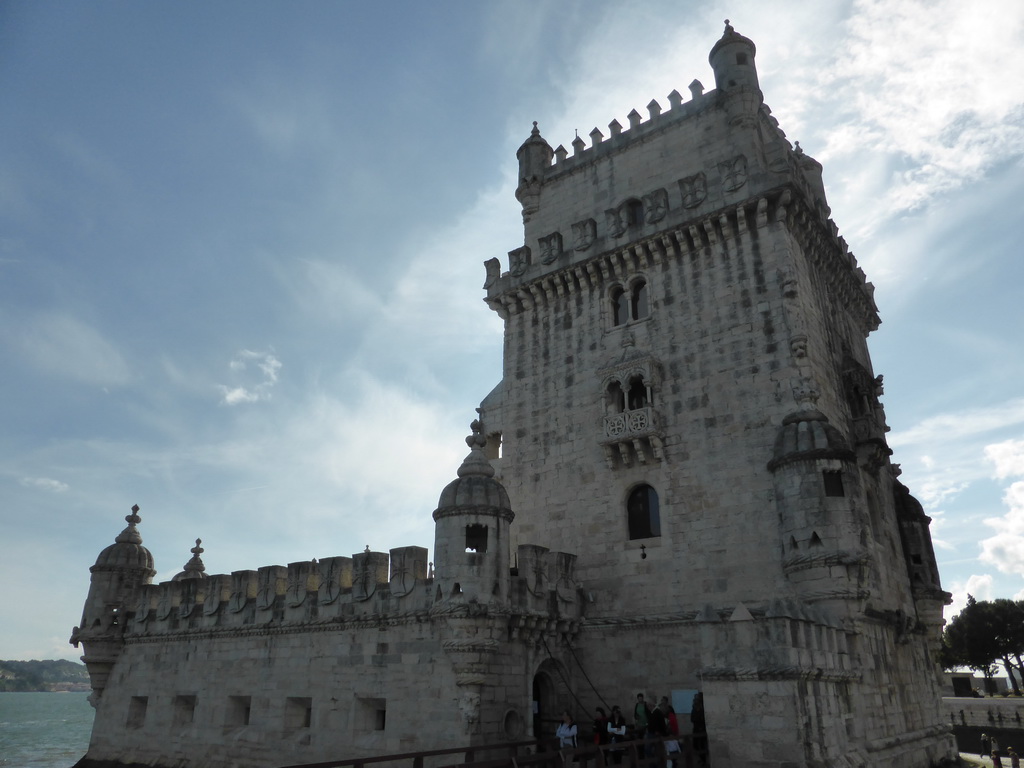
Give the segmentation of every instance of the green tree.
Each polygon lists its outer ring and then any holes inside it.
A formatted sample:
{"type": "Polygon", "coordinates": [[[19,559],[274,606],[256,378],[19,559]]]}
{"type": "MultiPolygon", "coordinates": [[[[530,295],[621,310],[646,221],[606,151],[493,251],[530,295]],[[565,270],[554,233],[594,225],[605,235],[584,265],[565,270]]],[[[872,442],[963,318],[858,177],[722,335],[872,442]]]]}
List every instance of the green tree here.
{"type": "Polygon", "coordinates": [[[939,661],[947,669],[963,666],[980,671],[988,678],[992,676],[995,662],[1001,662],[1007,671],[1015,694],[1020,695],[1021,691],[1018,680],[1024,672],[1024,664],[1021,657],[1024,653],[1024,602],[1001,599],[993,601],[978,601],[969,594],[967,605],[949,624],[943,635],[944,642],[939,661]]]}

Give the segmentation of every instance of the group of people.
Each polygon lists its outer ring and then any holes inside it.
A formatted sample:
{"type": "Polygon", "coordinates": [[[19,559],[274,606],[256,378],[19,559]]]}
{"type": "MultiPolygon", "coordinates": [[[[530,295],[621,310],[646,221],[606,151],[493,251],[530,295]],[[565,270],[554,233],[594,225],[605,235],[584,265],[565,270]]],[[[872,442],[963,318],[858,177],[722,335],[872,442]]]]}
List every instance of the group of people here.
{"type": "MultiPolygon", "coordinates": [[[[981,742],[981,751],[980,756],[990,756],[995,768],[1003,768],[1002,755],[999,744],[995,736],[991,737],[984,733],[982,733],[980,738],[981,742]]],[[[1009,760],[1009,768],[1020,768],[1020,757],[1013,747],[1007,747],[1006,756],[1009,760]]]]}
{"type": "MultiPolygon", "coordinates": [[[[597,715],[593,722],[593,740],[595,744],[605,745],[645,738],[665,739],[666,752],[679,752],[679,744],[673,737],[678,736],[679,730],[677,716],[667,697],[663,696],[654,708],[649,707],[643,693],[638,693],[634,707],[632,723],[626,721],[619,706],[613,706],[610,716],[601,706],[596,709],[597,715]]],[[[556,733],[561,748],[574,748],[578,746],[578,727],[568,711],[564,711],[556,733]]],[[[621,763],[621,754],[612,751],[613,762],[621,763]]]]}

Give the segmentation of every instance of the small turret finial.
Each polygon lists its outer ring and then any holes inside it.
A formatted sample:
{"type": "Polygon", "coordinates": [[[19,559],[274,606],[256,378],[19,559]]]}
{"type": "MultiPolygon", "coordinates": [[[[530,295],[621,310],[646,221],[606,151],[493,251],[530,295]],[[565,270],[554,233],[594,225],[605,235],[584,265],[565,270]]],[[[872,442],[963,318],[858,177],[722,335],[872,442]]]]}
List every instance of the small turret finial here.
{"type": "Polygon", "coordinates": [[[175,576],[173,580],[178,581],[184,579],[197,579],[206,578],[205,569],[205,565],[200,556],[205,550],[201,546],[201,539],[197,538],[195,541],[197,545],[191,549],[192,557],[183,567],[183,571],[175,576]]]}
{"type": "Polygon", "coordinates": [[[729,19],[724,19],[725,27],[724,34],[734,33],[734,28],[732,27],[729,19]]]}
{"type": "Polygon", "coordinates": [[[131,509],[131,514],[125,517],[128,526],[115,538],[115,542],[120,543],[128,543],[141,544],[142,539],[136,527],[141,522],[141,518],[138,514],[140,507],[136,504],[131,509]]]}
{"type": "MultiPolygon", "coordinates": [[[[480,419],[473,419],[471,426],[472,434],[466,437],[466,442],[470,449],[470,453],[464,460],[457,473],[460,478],[469,475],[479,475],[493,478],[494,471],[483,450],[487,442],[480,419]]],[[[481,409],[477,408],[478,416],[481,409]]]]}
{"type": "Polygon", "coordinates": [[[537,121],[533,121],[533,127],[531,132],[531,136],[539,136],[540,134],[537,121]]]}

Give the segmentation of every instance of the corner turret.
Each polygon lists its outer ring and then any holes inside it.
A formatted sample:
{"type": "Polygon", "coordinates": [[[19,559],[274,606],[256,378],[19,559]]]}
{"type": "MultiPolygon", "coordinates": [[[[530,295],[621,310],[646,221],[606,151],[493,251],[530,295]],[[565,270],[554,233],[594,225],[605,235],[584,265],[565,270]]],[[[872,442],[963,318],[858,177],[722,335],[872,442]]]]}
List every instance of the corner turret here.
{"type": "Polygon", "coordinates": [[[138,504],[125,519],[128,525],[115,539],[115,543],[102,550],[91,570],[92,577],[80,627],[74,627],[70,641],[76,648],[81,641],[84,651],[82,659],[89,671],[93,693],[90,699],[94,705],[101,695],[112,667],[121,651],[126,607],[135,605],[143,586],[150,584],[156,572],[152,555],[142,544],[142,538],[136,526],[141,522],[138,504]]]}
{"type": "Polygon", "coordinates": [[[507,603],[509,587],[509,528],[514,516],[506,490],[494,477],[495,473],[484,452],[486,442],[480,421],[475,419],[471,424],[472,434],[465,439],[471,450],[458,471],[458,478],[443,489],[433,518],[435,522],[435,579],[437,586],[435,604],[458,602],[502,605],[507,603]]]}
{"type": "Polygon", "coordinates": [[[517,158],[519,162],[519,182],[515,194],[522,206],[524,224],[539,208],[540,192],[545,172],[551,165],[554,153],[551,147],[541,135],[535,120],[530,136],[521,146],[517,152],[517,158]]]}
{"type": "Polygon", "coordinates": [[[730,124],[737,125],[747,122],[752,123],[758,109],[763,102],[763,96],[759,84],[755,63],[756,47],[751,40],[735,32],[727,19],[723,35],[713,47],[709,55],[709,62],[713,69],[718,92],[725,97],[730,124]]]}
{"type": "Polygon", "coordinates": [[[744,87],[752,88],[760,98],[761,94],[755,63],[756,47],[752,41],[736,32],[727,18],[723,35],[712,48],[709,57],[718,90],[725,92],[744,87]]]}

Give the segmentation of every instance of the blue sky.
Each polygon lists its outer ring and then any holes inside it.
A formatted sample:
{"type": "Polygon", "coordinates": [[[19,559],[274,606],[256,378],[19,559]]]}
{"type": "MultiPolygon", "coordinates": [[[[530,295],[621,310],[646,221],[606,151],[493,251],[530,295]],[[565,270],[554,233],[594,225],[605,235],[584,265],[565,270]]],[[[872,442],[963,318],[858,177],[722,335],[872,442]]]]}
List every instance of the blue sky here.
{"type": "Polygon", "coordinates": [[[60,2],[0,1],[0,454],[1,658],[77,658],[66,638],[80,617],[91,565],[139,503],[142,534],[164,581],[181,569],[197,536],[210,573],[433,542],[431,512],[465,452],[464,438],[475,407],[500,378],[501,321],[482,303],[483,261],[523,244],[518,203],[514,200],[515,152],[536,119],[553,147],[617,119],[697,80],[714,87],[706,56],[727,18],[758,45],[757,63],[765,98],[788,135],[822,163],[833,217],[875,286],[883,324],[870,341],[902,478],[927,507],[946,588],[958,599],[1024,596],[1024,353],[1021,345],[1024,268],[1018,243],[1024,185],[1024,5],[992,1],[982,15],[953,0],[795,3],[609,2],[60,2]]]}

